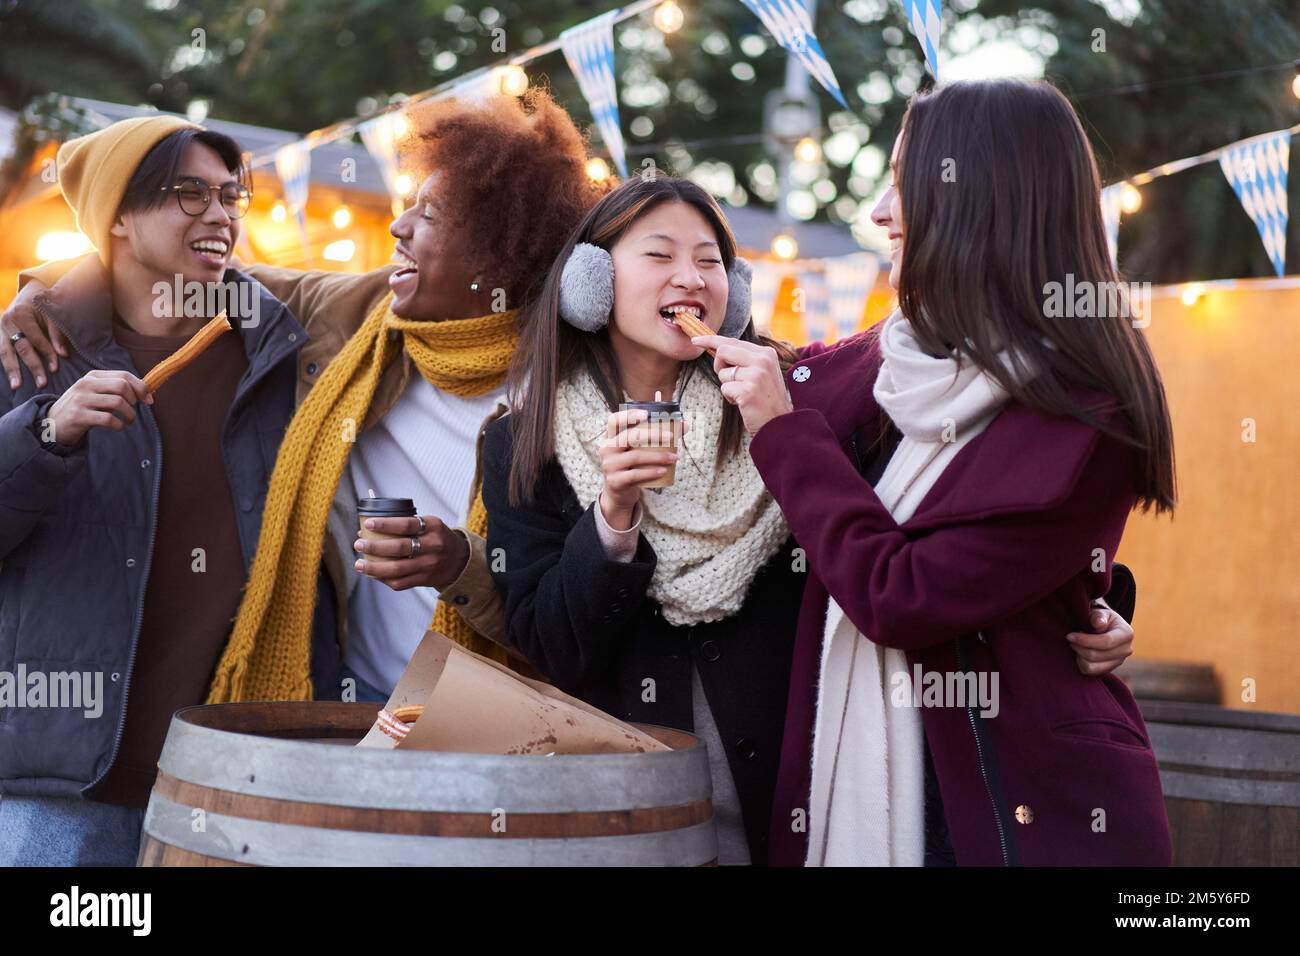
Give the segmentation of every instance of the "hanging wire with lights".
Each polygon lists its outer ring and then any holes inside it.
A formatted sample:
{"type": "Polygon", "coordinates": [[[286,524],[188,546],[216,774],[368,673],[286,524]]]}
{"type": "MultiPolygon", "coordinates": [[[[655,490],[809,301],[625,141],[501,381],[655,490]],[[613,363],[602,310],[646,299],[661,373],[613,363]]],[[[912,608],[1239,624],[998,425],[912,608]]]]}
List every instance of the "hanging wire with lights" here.
{"type": "MultiPolygon", "coordinates": [[[[392,113],[399,114],[398,127],[407,121],[400,114],[416,105],[453,97],[458,91],[485,79],[496,92],[519,97],[528,89],[528,78],[523,64],[561,48],[561,40],[557,38],[480,68],[408,97],[367,115],[340,121],[306,134],[301,141],[314,148],[353,136],[362,124],[392,113]]],[[[629,19],[653,8],[654,25],[666,34],[681,28],[685,16],[675,0],[636,0],[619,10],[615,17],[616,22],[629,19]]],[[[249,160],[250,167],[257,168],[274,163],[279,146],[253,155],[249,160]]]]}

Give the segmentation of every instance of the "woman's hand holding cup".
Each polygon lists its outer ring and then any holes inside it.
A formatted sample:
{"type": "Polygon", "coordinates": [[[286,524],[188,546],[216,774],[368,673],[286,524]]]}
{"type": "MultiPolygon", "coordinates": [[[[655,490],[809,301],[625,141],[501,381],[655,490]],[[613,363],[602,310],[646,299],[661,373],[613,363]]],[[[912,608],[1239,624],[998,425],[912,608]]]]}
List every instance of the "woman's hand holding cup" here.
{"type": "MultiPolygon", "coordinates": [[[[601,464],[605,485],[598,499],[604,519],[614,530],[624,530],[631,526],[635,508],[640,500],[643,486],[661,479],[673,469],[677,460],[676,443],[671,434],[663,433],[673,425],[648,422],[649,413],[643,409],[629,409],[609,414],[605,439],[601,449],[601,464]]],[[[685,422],[677,423],[678,437],[686,431],[685,422]]]]}

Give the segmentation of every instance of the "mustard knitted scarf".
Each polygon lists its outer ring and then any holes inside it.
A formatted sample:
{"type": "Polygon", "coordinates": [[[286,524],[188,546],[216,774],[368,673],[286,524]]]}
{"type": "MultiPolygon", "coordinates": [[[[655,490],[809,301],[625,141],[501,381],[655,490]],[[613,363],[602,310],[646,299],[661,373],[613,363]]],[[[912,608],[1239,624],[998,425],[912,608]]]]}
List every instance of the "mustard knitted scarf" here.
{"type": "MultiPolygon", "coordinates": [[[[501,385],[518,341],[516,310],[445,322],[405,320],[391,313],[391,292],[373,309],[359,329],[328,366],[292,419],[280,448],[269,484],[256,555],[231,636],[218,664],[208,693],[208,703],[254,700],[311,700],[310,661],[311,627],[317,592],[317,575],[329,510],[356,434],[367,413],[384,370],[404,348],[422,374],[432,385],[457,396],[479,396],[501,385]]],[[[504,652],[475,634],[440,600],[432,626],[474,650],[505,660],[504,652]]],[[[469,528],[483,535],[486,530],[486,513],[478,496],[470,513],[469,528]]]]}

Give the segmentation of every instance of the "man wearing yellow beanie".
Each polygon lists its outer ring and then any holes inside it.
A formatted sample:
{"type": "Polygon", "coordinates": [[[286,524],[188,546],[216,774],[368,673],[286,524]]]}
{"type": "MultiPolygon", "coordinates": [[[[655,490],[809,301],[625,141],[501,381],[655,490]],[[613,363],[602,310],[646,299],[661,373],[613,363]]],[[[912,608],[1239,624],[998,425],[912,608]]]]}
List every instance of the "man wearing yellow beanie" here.
{"type": "MultiPolygon", "coordinates": [[[[264,288],[227,264],[250,200],[240,148],[232,139],[170,116],[129,119],[62,145],[56,161],[61,190],[99,255],[83,259],[33,303],[37,313],[66,337],[72,349],[60,363],[25,371],[15,393],[0,388],[0,668],[0,725],[0,865],[130,865],[135,861],[144,810],[171,715],[178,708],[204,702],[256,549],[265,494],[278,447],[293,412],[297,354],[308,341],[303,327],[264,288]],[[237,330],[223,334],[153,395],[141,377],[184,344],[224,307],[237,330]]],[[[320,633],[333,643],[332,601],[321,601],[320,633]]]]}

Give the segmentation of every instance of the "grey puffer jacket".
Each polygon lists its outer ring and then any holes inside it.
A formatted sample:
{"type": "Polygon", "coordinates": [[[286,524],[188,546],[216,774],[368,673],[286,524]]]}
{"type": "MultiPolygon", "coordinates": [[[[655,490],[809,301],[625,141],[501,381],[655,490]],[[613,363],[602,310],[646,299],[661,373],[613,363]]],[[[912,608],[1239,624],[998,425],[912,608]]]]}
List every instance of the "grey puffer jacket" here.
{"type": "MultiPolygon", "coordinates": [[[[163,458],[161,440],[150,407],[139,404],[137,422],[120,432],[93,428],[75,450],[50,450],[41,443],[37,424],[53,400],[93,368],[138,372],[111,332],[112,309],[106,271],[92,255],[38,300],[37,311],[65,331],[74,348],[39,393],[28,371],[17,393],[0,386],[0,793],[60,796],[85,794],[108,772],[120,743],[151,562],[163,458]],[[102,674],[102,714],[88,716],[84,707],[32,707],[18,677],[59,674],[102,674]],[[3,693],[7,673],[12,694],[3,693]]],[[[221,441],[246,570],[256,550],[265,495],[276,454],[295,407],[296,358],[308,335],[286,307],[253,280],[232,268],[224,281],[252,284],[259,308],[257,325],[241,329],[249,362],[225,421],[221,441]]],[[[318,688],[338,685],[332,590],[318,601],[313,642],[313,677],[318,688]]]]}

